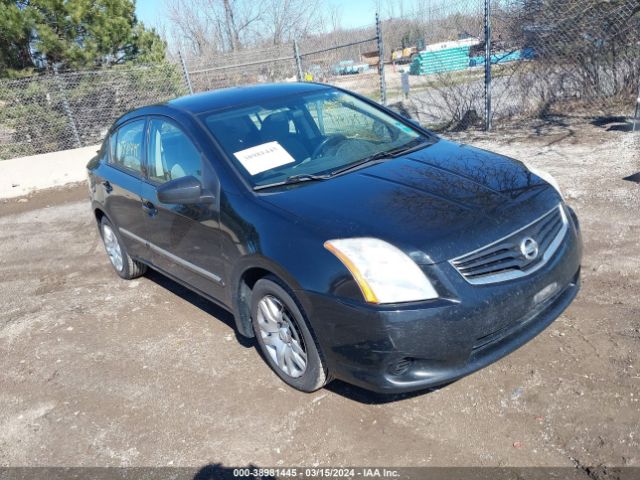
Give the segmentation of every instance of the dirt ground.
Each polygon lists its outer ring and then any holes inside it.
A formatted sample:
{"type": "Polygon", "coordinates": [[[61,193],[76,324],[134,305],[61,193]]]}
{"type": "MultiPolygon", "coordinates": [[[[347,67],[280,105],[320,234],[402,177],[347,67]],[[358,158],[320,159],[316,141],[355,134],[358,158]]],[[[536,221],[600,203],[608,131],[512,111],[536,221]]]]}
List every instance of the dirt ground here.
{"type": "Polygon", "coordinates": [[[91,217],[84,184],[0,203],[0,466],[200,466],[211,462],[230,466],[419,466],[466,465],[515,466],[640,466],[640,184],[622,178],[640,172],[640,138],[612,125],[592,125],[581,120],[559,119],[553,126],[530,125],[526,128],[483,134],[460,134],[457,139],[523,159],[556,175],[569,201],[581,218],[585,247],[582,291],[569,309],[537,338],[496,364],[437,391],[402,397],[380,397],[338,382],[310,395],[287,388],[263,363],[253,345],[236,341],[230,315],[154,272],[134,282],[122,281],[112,272],[91,217]]]}

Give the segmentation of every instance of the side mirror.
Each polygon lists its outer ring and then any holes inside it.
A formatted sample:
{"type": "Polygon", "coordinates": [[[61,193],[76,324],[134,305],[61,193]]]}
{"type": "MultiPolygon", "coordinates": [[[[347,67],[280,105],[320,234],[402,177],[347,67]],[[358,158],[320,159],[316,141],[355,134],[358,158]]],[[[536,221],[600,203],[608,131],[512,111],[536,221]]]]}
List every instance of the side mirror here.
{"type": "Polygon", "coordinates": [[[167,182],[157,187],[157,193],[158,199],[161,203],[170,204],[188,204],[209,203],[213,198],[212,196],[203,194],[203,190],[201,182],[193,176],[185,176],[167,182]]]}

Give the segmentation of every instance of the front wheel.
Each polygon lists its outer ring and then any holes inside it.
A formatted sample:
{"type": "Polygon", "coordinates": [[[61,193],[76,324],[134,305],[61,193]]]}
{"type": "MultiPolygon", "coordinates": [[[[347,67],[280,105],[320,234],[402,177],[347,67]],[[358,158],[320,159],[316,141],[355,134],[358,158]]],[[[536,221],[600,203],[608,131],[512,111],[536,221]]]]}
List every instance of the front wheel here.
{"type": "Polygon", "coordinates": [[[274,277],[267,277],[256,282],[252,294],[252,323],[259,347],[272,370],[289,385],[304,392],[312,392],[326,384],[328,380],[327,371],[318,346],[302,311],[290,293],[274,277]]]}

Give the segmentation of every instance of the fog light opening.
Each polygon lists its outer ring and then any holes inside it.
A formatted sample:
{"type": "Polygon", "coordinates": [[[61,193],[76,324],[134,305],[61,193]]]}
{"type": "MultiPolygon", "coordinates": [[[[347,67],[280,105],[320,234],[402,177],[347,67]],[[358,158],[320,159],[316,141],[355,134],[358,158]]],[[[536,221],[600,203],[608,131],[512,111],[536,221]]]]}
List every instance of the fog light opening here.
{"type": "Polygon", "coordinates": [[[391,362],[388,366],[388,370],[390,374],[396,376],[400,376],[406,373],[410,368],[413,362],[413,359],[409,357],[403,357],[391,362]]]}

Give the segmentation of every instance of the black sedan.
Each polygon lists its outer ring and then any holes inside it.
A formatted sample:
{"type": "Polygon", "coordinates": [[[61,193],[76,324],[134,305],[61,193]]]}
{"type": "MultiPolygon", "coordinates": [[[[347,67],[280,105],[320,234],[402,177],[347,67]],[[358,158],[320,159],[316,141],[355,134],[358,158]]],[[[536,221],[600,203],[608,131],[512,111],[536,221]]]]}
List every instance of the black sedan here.
{"type": "Polygon", "coordinates": [[[444,140],[399,115],[363,97],[326,85],[299,83],[234,88],[185,97],[132,111],[115,122],[97,156],[88,165],[92,207],[110,261],[120,277],[131,280],[150,266],[232,312],[239,335],[255,338],[267,362],[279,377],[298,390],[314,391],[335,377],[380,392],[410,391],[448,383],[498,360],[540,333],[570,304],[578,290],[582,247],[576,215],[565,203],[553,178],[510,158],[444,140]]]}

